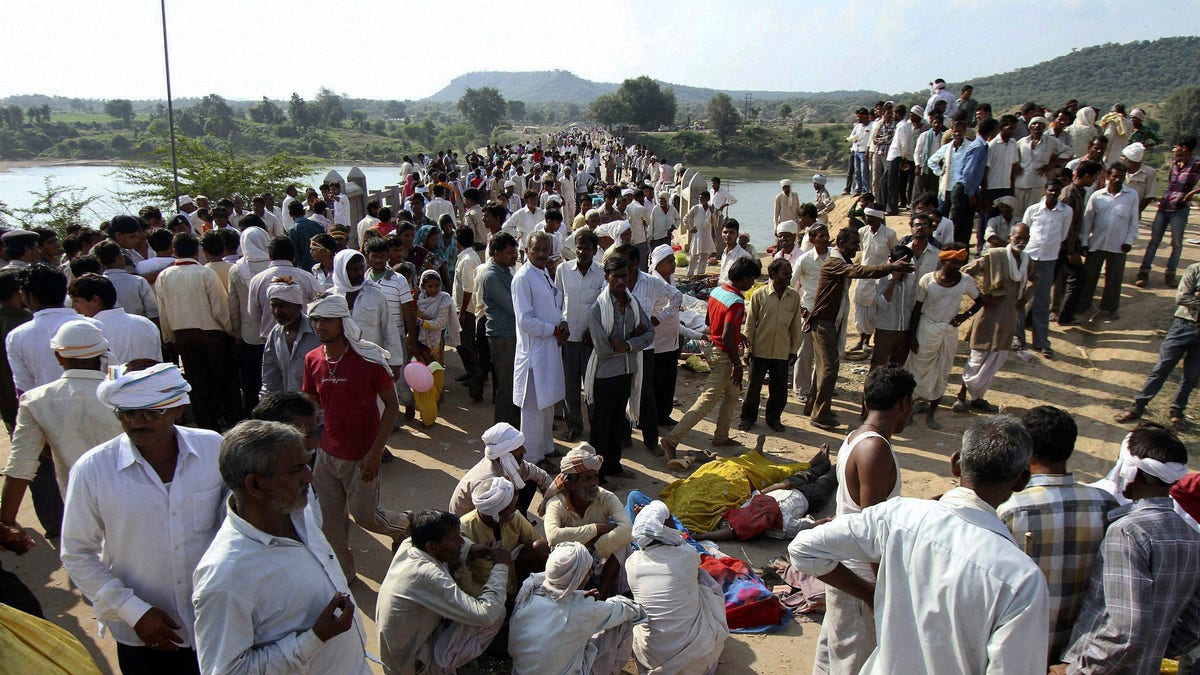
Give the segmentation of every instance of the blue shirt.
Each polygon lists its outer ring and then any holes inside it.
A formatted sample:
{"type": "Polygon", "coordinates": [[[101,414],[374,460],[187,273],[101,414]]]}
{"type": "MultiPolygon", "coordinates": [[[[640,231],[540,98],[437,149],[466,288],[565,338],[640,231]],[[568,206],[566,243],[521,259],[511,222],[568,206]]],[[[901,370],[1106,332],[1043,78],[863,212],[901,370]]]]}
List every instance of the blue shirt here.
{"type": "Polygon", "coordinates": [[[296,249],[296,267],[306,270],[310,269],[315,263],[310,252],[310,241],[315,236],[326,231],[321,224],[306,218],[300,218],[295,221],[292,227],[288,229],[287,235],[292,241],[296,249]]]}
{"type": "Polygon", "coordinates": [[[968,143],[964,153],[963,160],[953,167],[953,184],[962,183],[967,195],[975,195],[979,190],[983,182],[988,156],[987,140],[978,134],[973,140],[968,143]]]}

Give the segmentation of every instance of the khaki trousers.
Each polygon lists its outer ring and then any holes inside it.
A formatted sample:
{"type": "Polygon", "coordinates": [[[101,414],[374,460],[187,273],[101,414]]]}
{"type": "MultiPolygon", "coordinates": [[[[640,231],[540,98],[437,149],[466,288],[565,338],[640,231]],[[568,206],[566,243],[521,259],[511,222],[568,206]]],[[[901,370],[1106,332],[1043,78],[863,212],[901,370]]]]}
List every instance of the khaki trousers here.
{"type": "Polygon", "coordinates": [[[407,536],[409,524],[404,515],[379,508],[380,480],[378,476],[370,482],[364,482],[361,477],[362,461],[349,461],[336,458],[323,451],[318,451],[312,486],[317,495],[322,517],[322,531],[336,555],[348,581],[353,580],[355,575],[353,558],[347,543],[349,517],[366,530],[399,539],[407,536]]]}
{"type": "Polygon", "coordinates": [[[731,381],[732,363],[725,352],[710,347],[708,355],[710,370],[702,391],[696,401],[673,429],[669,437],[672,444],[679,444],[682,438],[720,402],[719,412],[713,437],[715,441],[728,441],[731,422],[737,409],[740,390],[738,383],[731,381]]]}

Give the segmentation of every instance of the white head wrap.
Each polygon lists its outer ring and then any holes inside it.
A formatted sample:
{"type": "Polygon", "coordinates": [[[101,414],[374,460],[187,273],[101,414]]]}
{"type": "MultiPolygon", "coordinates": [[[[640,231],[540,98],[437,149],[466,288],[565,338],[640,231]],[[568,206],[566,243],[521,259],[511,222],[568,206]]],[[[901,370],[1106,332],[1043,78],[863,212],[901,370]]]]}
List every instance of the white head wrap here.
{"type": "Polygon", "coordinates": [[[633,541],[639,548],[644,549],[655,542],[673,546],[683,545],[684,541],[680,531],[665,526],[666,519],[672,517],[669,509],[664,502],[656,500],[643,507],[636,517],[633,526],[633,541]]]}
{"type": "Polygon", "coordinates": [[[471,492],[471,500],[476,509],[480,514],[488,516],[494,519],[498,519],[501,512],[507,508],[513,502],[515,491],[513,483],[504,477],[488,477],[475,484],[471,492]]]}
{"type": "Polygon", "coordinates": [[[560,543],[554,547],[548,556],[544,578],[540,585],[553,600],[560,600],[581,587],[591,576],[593,559],[592,555],[584,545],[578,542],[569,541],[560,543]]]}
{"type": "Polygon", "coordinates": [[[178,202],[180,207],[190,204],[194,204],[194,200],[188,195],[181,195],[178,202]]]}
{"type": "Polygon", "coordinates": [[[871,207],[873,208],[865,208],[863,212],[865,216],[874,217],[884,219],[886,216],[885,212],[879,209],[871,207]]]}
{"type": "Polygon", "coordinates": [[[550,500],[565,489],[568,475],[582,473],[586,471],[598,471],[603,463],[603,457],[597,454],[593,446],[585,442],[581,442],[560,460],[560,472],[550,487],[544,492],[542,501],[538,508],[538,513],[542,514],[550,500]]]}
{"type": "Polygon", "coordinates": [[[1134,108],[1131,112],[1129,116],[1132,118],[1136,118],[1144,122],[1146,118],[1146,114],[1144,110],[1140,108],[1134,108]]]}
{"type": "Polygon", "coordinates": [[[513,484],[516,489],[524,488],[525,483],[520,474],[520,462],[511,454],[516,450],[524,445],[525,435],[508,423],[502,422],[494,425],[488,429],[482,434],[481,438],[485,445],[484,455],[488,460],[497,461],[505,475],[513,484]]]}
{"type": "Polygon", "coordinates": [[[1028,121],[1028,126],[1031,126],[1036,123],[1040,123],[1044,126],[1048,126],[1049,122],[1047,118],[1043,116],[1036,116],[1028,121]]]}
{"type": "Polygon", "coordinates": [[[1142,162],[1145,151],[1145,146],[1139,142],[1128,144],[1123,150],[1121,155],[1133,162],[1142,162]]]}
{"type": "Polygon", "coordinates": [[[1188,470],[1186,464],[1172,462],[1166,463],[1150,458],[1133,456],[1129,449],[1129,443],[1133,433],[1129,433],[1123,439],[1118,457],[1114,466],[1108,473],[1105,478],[1089,485],[1110,492],[1122,505],[1129,502],[1123,493],[1127,485],[1135,479],[1139,470],[1168,484],[1174,484],[1185,476],[1188,470]]]}
{"type": "Polygon", "coordinates": [[[632,232],[631,224],[627,219],[610,224],[613,226],[611,230],[612,238],[619,243],[622,235],[627,232],[632,232]]]}
{"type": "Polygon", "coordinates": [[[50,347],[62,357],[68,359],[87,359],[101,356],[107,353],[109,349],[109,344],[100,328],[88,321],[80,320],[71,320],[61,325],[50,341],[50,347]]]}
{"type": "Polygon", "coordinates": [[[390,356],[389,352],[372,342],[362,339],[362,330],[350,316],[350,311],[346,300],[342,295],[330,294],[315,298],[307,307],[307,313],[310,318],[341,318],[344,335],[351,349],[366,360],[390,368],[387,360],[390,356]]]}
{"type": "Polygon", "coordinates": [[[679,172],[683,171],[684,167],[683,163],[678,163],[673,166],[673,171],[675,172],[679,172]]]}
{"type": "Polygon", "coordinates": [[[1006,205],[1015,211],[1019,203],[1015,197],[1010,195],[1005,195],[994,200],[994,204],[998,207],[1002,205],[1006,205]]]}
{"type": "Polygon", "coordinates": [[[827,182],[827,177],[822,174],[815,174],[812,179],[812,182],[819,185],[825,185],[827,182]]]}
{"type": "Polygon", "coordinates": [[[798,234],[799,230],[798,222],[797,224],[795,220],[786,220],[777,224],[775,228],[776,234],[785,233],[798,234]]]}
{"type": "Polygon", "coordinates": [[[621,196],[624,197],[630,197],[634,196],[634,191],[628,188],[622,189],[621,196]]]}
{"type": "Polygon", "coordinates": [[[779,181],[779,184],[781,188],[785,187],[789,187],[792,185],[792,181],[789,179],[783,179],[779,181]]]}
{"type": "Polygon", "coordinates": [[[270,237],[266,231],[259,227],[248,227],[242,231],[240,238],[240,249],[243,256],[238,265],[239,276],[248,284],[256,272],[251,269],[249,262],[270,263],[270,257],[267,251],[270,237]]]}
{"type": "Polygon", "coordinates": [[[650,269],[653,270],[664,260],[675,255],[674,249],[668,244],[661,244],[652,251],[650,257],[650,269]]]}
{"type": "Polygon", "coordinates": [[[924,117],[924,107],[920,105],[915,105],[910,108],[909,113],[910,115],[914,115],[919,118],[924,117]]]}
{"type": "Polygon", "coordinates": [[[349,281],[346,269],[350,261],[356,257],[362,257],[365,265],[365,258],[361,252],[351,249],[344,249],[335,253],[333,264],[333,281],[334,291],[340,294],[357,291],[361,289],[365,283],[365,273],[363,281],[356,285],[352,285],[349,281]]]}
{"type": "Polygon", "coordinates": [[[303,289],[293,281],[291,277],[282,276],[273,278],[267,289],[267,294],[268,300],[275,299],[294,304],[300,305],[304,305],[303,289]]]}
{"type": "Polygon", "coordinates": [[[190,400],[187,394],[191,389],[178,367],[169,363],[160,363],[145,369],[127,373],[125,365],[109,367],[107,379],[97,387],[97,396],[101,402],[115,410],[161,409],[177,407],[188,404],[190,400]]]}

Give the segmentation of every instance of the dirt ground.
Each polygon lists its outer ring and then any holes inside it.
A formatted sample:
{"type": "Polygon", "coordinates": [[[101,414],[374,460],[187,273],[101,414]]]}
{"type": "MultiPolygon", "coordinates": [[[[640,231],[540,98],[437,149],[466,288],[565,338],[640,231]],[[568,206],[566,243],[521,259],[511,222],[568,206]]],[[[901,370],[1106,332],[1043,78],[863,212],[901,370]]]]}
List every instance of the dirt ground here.
{"type": "MultiPolygon", "coordinates": [[[[1053,361],[1037,356],[1029,363],[1010,357],[987,399],[1015,415],[1037,405],[1052,404],[1073,412],[1081,433],[1071,468],[1085,480],[1095,480],[1111,466],[1126,428],[1113,422],[1113,415],[1128,404],[1156,360],[1157,350],[1173,313],[1174,289],[1163,286],[1160,266],[1145,290],[1131,285],[1143,250],[1139,241],[1127,264],[1120,319],[1065,329],[1052,325],[1053,361]]],[[[400,460],[383,467],[383,505],[393,509],[445,508],[457,479],[483,456],[479,435],[492,421],[491,403],[471,404],[465,388],[453,380],[463,370],[457,356],[449,356],[446,392],[437,424],[428,430],[413,422],[392,436],[389,444],[400,460]]],[[[105,673],[116,672],[114,641],[98,638],[92,611],[70,585],[57,559],[58,542],[42,539],[28,498],[19,519],[32,533],[38,546],[23,557],[0,552],[0,563],[34,589],[49,618],[83,640],[105,673]]],[[[948,459],[975,415],[938,411],[943,428],[935,433],[918,419],[893,439],[902,469],[904,496],[933,497],[952,487],[948,459]]],[[[792,622],[782,631],[768,635],[735,635],[727,642],[718,674],[807,672],[812,662],[819,624],[792,622]]],[[[760,423],[749,433],[733,432],[733,437],[752,448],[756,433],[766,433],[766,454],[793,462],[807,459],[823,443],[836,452],[847,429],[827,433],[809,426],[792,398],[782,419],[788,430],[778,435],[760,423]]],[[[373,615],[378,590],[391,556],[385,541],[355,527],[350,538],[359,571],[358,582],[351,585],[370,639],[367,649],[377,651],[373,615]]],[[[609,486],[623,499],[631,488],[653,495],[676,478],[636,441],[624,458],[637,477],[609,486]]],[[[863,383],[862,362],[843,361],[834,408],[844,422],[857,418],[857,395],[863,383]]],[[[751,543],[726,542],[721,549],[761,570],[773,557],[785,555],[786,542],[765,540],[751,543]]],[[[687,406],[696,398],[704,377],[681,369],[676,396],[687,406]]],[[[1165,421],[1166,409],[1178,383],[1178,369],[1148,410],[1147,419],[1165,421]]],[[[689,448],[709,447],[715,412],[684,440],[689,448]]],[[[961,341],[945,403],[956,389],[967,348],[961,341]]],[[[1188,244],[1179,272],[1200,257],[1198,246],[1188,244]]],[[[904,218],[893,218],[888,222],[901,236],[909,231],[904,218]]],[[[1192,451],[1198,438],[1196,432],[1184,432],[1183,438],[1192,451]]],[[[1142,239],[1148,236],[1152,207],[1143,222],[1142,239]]],[[[0,463],[7,457],[7,441],[0,442],[0,463]]],[[[1200,470],[1200,457],[1193,453],[1190,467],[1200,470]]],[[[559,439],[558,448],[566,452],[568,444],[559,439]]],[[[728,448],[716,448],[723,455],[732,455],[728,448]]],[[[555,433],[566,432],[560,421],[555,433]]],[[[1158,260],[1165,262],[1165,245],[1158,260]]]]}

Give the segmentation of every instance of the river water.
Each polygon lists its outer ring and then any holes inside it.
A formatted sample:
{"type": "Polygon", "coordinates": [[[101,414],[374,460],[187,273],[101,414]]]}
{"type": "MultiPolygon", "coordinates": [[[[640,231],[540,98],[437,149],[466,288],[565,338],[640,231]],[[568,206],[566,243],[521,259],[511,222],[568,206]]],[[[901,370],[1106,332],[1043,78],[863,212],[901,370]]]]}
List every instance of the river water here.
{"type": "MultiPolygon", "coordinates": [[[[116,173],[117,165],[100,165],[90,166],[49,166],[16,167],[0,172],[0,200],[15,208],[27,208],[35,199],[34,193],[43,191],[46,178],[50,178],[55,186],[78,188],[84,194],[99,196],[89,216],[97,223],[123,212],[136,212],[138,205],[124,203],[119,194],[129,188],[116,173]]],[[[814,195],[811,183],[812,171],[794,170],[789,174],[755,171],[722,169],[700,169],[706,177],[718,175],[737,202],[729,210],[729,216],[738,219],[744,232],[748,232],[754,244],[761,250],[773,241],[772,227],[774,199],[780,190],[778,181],[785,177],[790,178],[801,202],[810,201],[814,195]]],[[[368,190],[398,182],[397,166],[360,166],[367,179],[368,190]]],[[[319,184],[332,167],[345,177],[351,166],[335,166],[320,169],[297,183],[319,184]]],[[[830,192],[837,194],[844,183],[844,175],[828,174],[830,192]]]]}

